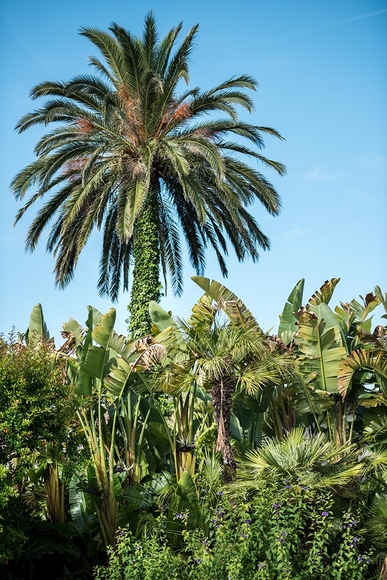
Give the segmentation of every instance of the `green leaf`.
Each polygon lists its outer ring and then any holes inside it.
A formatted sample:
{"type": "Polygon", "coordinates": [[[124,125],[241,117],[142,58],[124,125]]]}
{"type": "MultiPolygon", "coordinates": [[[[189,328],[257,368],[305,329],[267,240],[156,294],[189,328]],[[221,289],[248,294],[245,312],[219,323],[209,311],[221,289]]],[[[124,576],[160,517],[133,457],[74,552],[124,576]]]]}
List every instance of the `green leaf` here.
{"type": "Polygon", "coordinates": [[[88,505],[85,492],[79,487],[79,476],[75,474],[72,477],[69,486],[69,508],[71,516],[71,521],[79,534],[86,533],[92,518],[92,512],[88,505]]]}
{"type": "Polygon", "coordinates": [[[387,312],[387,293],[384,293],[384,295],[379,286],[375,286],[374,291],[376,296],[380,302],[383,306],[385,311],[387,312]]]}
{"type": "Polygon", "coordinates": [[[39,303],[33,307],[30,317],[30,320],[28,329],[26,333],[26,340],[29,345],[33,346],[39,341],[43,339],[49,339],[50,337],[46,324],[44,320],[42,305],[39,303]]]}
{"type": "Polygon", "coordinates": [[[282,313],[280,316],[280,322],[278,330],[278,335],[285,344],[289,344],[293,339],[294,335],[298,330],[296,313],[298,312],[302,304],[304,284],[305,280],[301,279],[297,283],[290,294],[288,298],[282,313]]]}
{"type": "Polygon", "coordinates": [[[155,327],[156,332],[161,332],[169,328],[178,328],[172,316],[167,312],[155,301],[151,301],[149,305],[149,312],[152,322],[155,327]]]}
{"type": "Polygon", "coordinates": [[[94,309],[89,306],[88,309],[88,318],[86,322],[87,329],[86,335],[83,340],[83,345],[82,350],[80,355],[79,368],[79,374],[76,383],[76,393],[85,396],[90,396],[92,393],[93,380],[91,375],[84,370],[84,363],[86,359],[87,353],[89,348],[92,343],[92,335],[93,321],[94,309]]]}
{"type": "Polygon", "coordinates": [[[353,376],[356,371],[360,369],[365,370],[372,370],[379,379],[379,383],[385,395],[387,395],[387,352],[382,350],[377,351],[373,350],[367,350],[359,348],[341,361],[338,371],[338,389],[343,398],[346,396],[348,390],[353,376]]]}
{"type": "Polygon", "coordinates": [[[308,303],[313,306],[316,306],[322,303],[328,304],[333,294],[334,290],[336,286],[339,282],[341,278],[332,278],[331,280],[327,280],[321,287],[320,290],[315,292],[309,300],[308,303]]]}
{"type": "Polygon", "coordinates": [[[88,349],[85,361],[82,368],[83,372],[95,378],[103,378],[103,374],[105,363],[106,351],[103,347],[92,345],[88,349]]]}
{"type": "Polygon", "coordinates": [[[251,322],[257,325],[256,319],[241,300],[231,291],[226,287],[218,282],[202,276],[194,276],[190,278],[209,295],[214,300],[220,305],[228,317],[232,320],[246,323],[251,322]]]}
{"type": "Polygon", "coordinates": [[[111,308],[108,313],[102,316],[100,323],[95,326],[92,332],[92,337],[95,342],[105,349],[107,349],[111,335],[112,334],[116,318],[116,310],[113,308],[111,308]]]}
{"type": "Polygon", "coordinates": [[[34,485],[38,485],[39,481],[43,476],[46,465],[44,462],[37,468],[32,468],[28,470],[28,475],[30,479],[34,485]]]}
{"type": "Polygon", "coordinates": [[[76,346],[82,345],[83,342],[85,337],[85,333],[83,329],[79,323],[74,319],[70,317],[69,321],[63,326],[64,333],[65,332],[71,333],[74,337],[76,342],[76,346]]]}
{"type": "Polygon", "coordinates": [[[338,371],[341,360],[347,355],[346,350],[343,345],[341,332],[338,324],[331,326],[334,321],[334,315],[330,309],[325,303],[321,303],[313,308],[314,312],[305,309],[299,315],[299,330],[295,340],[302,354],[299,358],[299,368],[304,377],[305,381],[315,388],[323,391],[338,392],[337,379],[338,371]]]}
{"type": "Polygon", "coordinates": [[[187,498],[191,496],[192,497],[196,497],[196,490],[195,485],[190,474],[186,471],[184,472],[183,472],[178,482],[178,485],[179,489],[178,494],[182,494],[183,496],[187,498]]]}

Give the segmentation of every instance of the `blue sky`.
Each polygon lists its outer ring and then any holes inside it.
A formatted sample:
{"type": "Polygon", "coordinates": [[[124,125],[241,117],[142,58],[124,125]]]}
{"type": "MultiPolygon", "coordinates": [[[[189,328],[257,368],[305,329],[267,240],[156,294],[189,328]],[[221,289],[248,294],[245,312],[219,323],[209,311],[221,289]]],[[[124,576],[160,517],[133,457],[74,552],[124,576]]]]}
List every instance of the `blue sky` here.
{"type": "MultiPolygon", "coordinates": [[[[81,26],[94,26],[106,30],[113,20],[136,34],[141,34],[145,14],[151,9],[155,14],[161,36],[179,22],[184,21],[184,32],[198,22],[200,26],[190,70],[192,85],[209,88],[233,75],[248,73],[259,81],[259,90],[254,95],[255,113],[245,118],[251,123],[275,127],[287,141],[281,142],[267,138],[264,154],[285,164],[289,174],[281,178],[265,169],[265,174],[281,194],[283,208],[279,217],[270,217],[257,204],[252,212],[271,241],[272,250],[262,254],[258,264],[240,263],[229,254],[229,278],[223,282],[240,297],[253,312],[264,330],[277,327],[278,316],[291,289],[300,278],[306,278],[305,301],[328,278],[341,277],[332,304],[364,295],[378,285],[387,292],[386,245],[387,201],[387,2],[383,0],[328,0],[321,2],[302,0],[241,0],[234,2],[215,0],[194,2],[114,0],[110,2],[71,0],[61,3],[38,0],[34,2],[3,0],[1,7],[1,156],[0,264],[2,275],[0,310],[0,332],[8,333],[13,325],[19,332],[26,329],[32,307],[38,302],[42,303],[49,330],[60,343],[59,334],[62,324],[72,317],[84,324],[89,303],[104,312],[111,307],[110,301],[99,297],[96,290],[100,241],[96,234],[80,259],[75,280],[63,291],[54,288],[53,257],[45,253],[45,238],[33,254],[24,254],[24,237],[35,210],[29,211],[14,229],[12,225],[18,206],[9,190],[9,183],[18,171],[33,160],[33,148],[43,129],[34,128],[21,135],[15,134],[14,127],[21,116],[41,105],[28,99],[30,88],[44,80],[66,80],[87,70],[87,56],[95,52],[94,47],[77,33],[81,26]]],[[[182,317],[188,317],[190,309],[202,292],[189,279],[194,273],[187,262],[185,266],[184,295],[179,300],[168,294],[161,305],[182,317]]],[[[128,294],[123,294],[117,305],[117,330],[124,333],[128,294]]],[[[206,276],[222,280],[215,258],[208,253],[206,276]]]]}

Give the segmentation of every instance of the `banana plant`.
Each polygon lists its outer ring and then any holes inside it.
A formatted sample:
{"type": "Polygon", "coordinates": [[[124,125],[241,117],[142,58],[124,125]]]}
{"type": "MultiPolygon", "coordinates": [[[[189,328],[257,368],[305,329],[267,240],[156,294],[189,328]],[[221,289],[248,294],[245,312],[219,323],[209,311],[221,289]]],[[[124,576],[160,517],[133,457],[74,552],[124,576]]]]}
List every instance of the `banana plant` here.
{"type": "Polygon", "coordinates": [[[182,330],[181,321],[176,322],[170,314],[163,310],[159,304],[152,302],[149,309],[151,318],[153,324],[152,331],[154,335],[153,344],[161,350],[157,359],[159,366],[154,374],[153,389],[162,391],[173,398],[173,414],[170,421],[166,421],[164,426],[169,434],[173,458],[175,477],[178,482],[186,471],[194,478],[196,467],[195,443],[205,428],[211,424],[213,414],[207,409],[208,397],[194,377],[187,370],[187,363],[190,359],[189,345],[182,330]]]}
{"type": "Polygon", "coordinates": [[[62,478],[62,467],[59,457],[58,449],[54,446],[47,444],[36,460],[36,465],[28,470],[28,475],[32,483],[37,487],[41,481],[44,485],[45,510],[47,519],[54,524],[63,524],[66,520],[65,497],[65,487],[62,478]]]}
{"type": "MultiPolygon", "coordinates": [[[[114,546],[116,541],[116,533],[118,525],[118,505],[117,490],[119,486],[119,479],[114,470],[114,447],[115,425],[113,424],[111,441],[108,446],[104,436],[104,427],[106,408],[104,414],[102,398],[105,394],[104,389],[104,379],[110,369],[111,364],[110,351],[108,347],[110,338],[112,334],[115,320],[115,312],[112,308],[108,313],[100,318],[99,323],[93,326],[93,319],[97,313],[89,308],[88,328],[82,354],[77,386],[79,391],[86,395],[91,395],[93,383],[95,388],[97,397],[96,411],[92,402],[87,410],[78,411],[78,417],[85,436],[91,457],[92,475],[95,479],[97,489],[90,495],[98,519],[104,547],[114,546]]],[[[115,424],[117,418],[115,414],[113,421],[115,424]]]]}
{"type": "Polygon", "coordinates": [[[53,348],[54,342],[50,335],[44,318],[42,305],[38,302],[33,308],[31,312],[30,317],[29,325],[25,333],[18,335],[18,339],[20,343],[24,343],[28,346],[34,347],[38,343],[43,340],[50,343],[53,348]]]}
{"type": "MultiPolygon", "coordinates": [[[[370,385],[375,380],[379,387],[382,397],[387,397],[387,326],[378,325],[372,332],[372,316],[368,315],[381,303],[387,313],[387,294],[384,297],[379,287],[375,287],[375,294],[370,293],[366,295],[363,306],[354,299],[350,304],[341,304],[341,308],[336,308],[337,315],[349,341],[348,355],[341,365],[339,375],[339,392],[344,398],[359,378],[367,379],[364,373],[372,373],[373,377],[368,377],[370,385]],[[363,371],[363,376],[355,375],[359,371],[363,371]]],[[[387,314],[382,316],[387,319],[387,314]]]]}
{"type": "MultiPolygon", "coordinates": [[[[374,294],[370,293],[365,296],[363,305],[353,301],[337,309],[342,325],[349,329],[348,335],[352,348],[341,362],[338,374],[338,389],[344,404],[349,400],[356,399],[358,407],[357,417],[363,431],[362,435],[368,444],[372,446],[385,439],[387,412],[387,326],[379,325],[372,331],[372,316],[368,316],[379,304],[383,305],[385,312],[387,312],[387,296],[383,294],[377,285],[374,294]]],[[[386,313],[381,318],[387,318],[386,313]]]]}
{"type": "Polygon", "coordinates": [[[148,368],[153,346],[141,341],[134,341],[117,334],[114,330],[116,313],[113,308],[105,316],[90,306],[85,330],[72,318],[64,327],[64,335],[67,340],[67,349],[71,354],[68,358],[68,371],[78,393],[88,398],[90,402],[88,408],[78,411],[78,418],[88,446],[91,462],[84,475],[80,476],[79,487],[87,494],[98,519],[103,548],[115,544],[117,528],[120,522],[121,505],[123,501],[123,489],[128,486],[138,486],[143,478],[154,469],[159,469],[164,461],[165,450],[153,433],[164,421],[145,395],[149,393],[148,386],[148,368]]]}
{"type": "Polygon", "coordinates": [[[374,294],[369,292],[363,300],[363,305],[354,299],[348,304],[342,304],[333,310],[328,306],[339,279],[335,278],[325,282],[319,291],[315,292],[305,307],[299,307],[302,300],[303,280],[299,281],[291,293],[282,314],[279,329],[279,337],[290,346],[294,356],[296,371],[290,390],[296,393],[297,401],[292,398],[293,407],[301,414],[305,413],[313,418],[307,422],[314,429],[320,431],[326,428],[330,438],[341,443],[351,443],[356,430],[358,438],[363,425],[364,409],[385,401],[386,370],[385,365],[385,330],[380,325],[372,334],[372,312],[383,300],[387,303],[378,286],[374,294]],[[371,388],[372,383],[377,383],[380,389],[371,388]]]}
{"type": "MultiPolygon", "coordinates": [[[[347,401],[344,405],[339,396],[338,374],[342,360],[348,355],[348,350],[346,334],[335,313],[328,305],[334,289],[339,279],[333,279],[324,283],[319,292],[314,294],[305,308],[301,308],[297,314],[298,320],[298,331],[295,337],[295,343],[298,350],[297,357],[297,365],[301,382],[306,393],[309,389],[313,392],[324,393],[331,402],[321,420],[317,420],[316,425],[320,427],[325,421],[329,438],[343,444],[351,442],[354,428],[354,413],[355,401],[347,401]],[[353,418],[349,425],[349,417],[353,418]]],[[[316,412],[314,416],[316,422],[316,412]]]]}
{"type": "Polygon", "coordinates": [[[338,393],[337,376],[340,362],[346,355],[346,350],[343,344],[341,332],[333,313],[324,302],[309,309],[305,309],[298,313],[298,330],[295,341],[300,353],[298,360],[298,366],[307,383],[311,388],[330,393],[338,393]]]}

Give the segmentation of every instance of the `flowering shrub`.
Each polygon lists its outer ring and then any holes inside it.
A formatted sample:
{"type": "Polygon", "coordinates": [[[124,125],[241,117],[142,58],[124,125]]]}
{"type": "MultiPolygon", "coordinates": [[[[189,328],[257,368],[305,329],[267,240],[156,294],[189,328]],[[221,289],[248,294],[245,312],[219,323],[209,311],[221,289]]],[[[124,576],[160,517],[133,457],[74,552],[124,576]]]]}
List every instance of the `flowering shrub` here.
{"type": "Polygon", "coordinates": [[[72,421],[76,405],[73,390],[64,380],[64,370],[54,358],[49,346],[43,343],[30,347],[25,347],[16,343],[5,343],[0,338],[0,423],[1,461],[6,464],[17,458],[18,465],[28,464],[48,446],[62,448],[66,445],[69,425],[72,421]]]}
{"type": "Polygon", "coordinates": [[[121,530],[118,535],[116,547],[110,551],[108,568],[100,567],[96,570],[95,578],[99,580],[152,580],[158,578],[165,577],[165,579],[174,578],[180,579],[181,563],[180,559],[166,546],[163,534],[159,532],[155,532],[152,537],[140,541],[133,537],[129,531],[121,530]]]}
{"type": "Polygon", "coordinates": [[[342,518],[335,517],[332,511],[333,501],[330,492],[311,490],[300,482],[291,484],[285,479],[283,489],[266,484],[261,486],[253,500],[252,507],[254,515],[253,532],[259,547],[257,554],[259,560],[256,573],[252,578],[291,580],[307,580],[320,577],[328,580],[362,580],[370,561],[369,554],[364,552],[363,541],[354,516],[346,513],[342,518]]]}
{"type": "MultiPolygon", "coordinates": [[[[362,533],[355,514],[347,513],[341,518],[335,517],[332,510],[333,501],[330,492],[312,490],[298,483],[293,485],[286,481],[280,489],[266,482],[257,489],[252,497],[242,494],[236,496],[220,495],[218,503],[212,514],[209,532],[205,536],[203,531],[183,529],[184,551],[177,555],[166,544],[160,524],[152,537],[138,541],[125,531],[119,538],[117,548],[111,554],[108,568],[98,568],[96,578],[103,580],[133,579],[154,580],[167,576],[187,580],[305,580],[321,578],[325,580],[364,580],[371,556],[365,549],[362,533]]],[[[185,514],[175,514],[179,520],[186,518],[185,514]]]]}

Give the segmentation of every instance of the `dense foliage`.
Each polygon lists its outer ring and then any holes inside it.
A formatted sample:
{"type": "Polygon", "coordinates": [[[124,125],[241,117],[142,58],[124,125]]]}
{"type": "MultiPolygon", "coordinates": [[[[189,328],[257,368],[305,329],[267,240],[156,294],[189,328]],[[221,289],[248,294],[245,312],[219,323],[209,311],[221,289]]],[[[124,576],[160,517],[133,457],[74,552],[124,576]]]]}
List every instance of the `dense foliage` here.
{"type": "Polygon", "coordinates": [[[90,306],[85,329],[72,318],[63,328],[64,344],[57,350],[49,339],[40,304],[34,308],[26,335],[2,341],[0,351],[0,455],[0,563],[2,578],[32,580],[43,577],[110,580],[127,578],[153,580],[167,575],[181,579],[306,580],[315,576],[335,580],[375,580],[386,576],[387,404],[387,350],[385,326],[371,327],[374,308],[387,307],[387,298],[378,287],[360,303],[354,300],[331,310],[329,303],[338,280],[327,281],[303,307],[302,280],[289,295],[276,336],[264,334],[248,309],[231,291],[213,280],[194,278],[204,291],[187,321],[176,320],[154,301],[149,307],[153,333],[136,340],[115,333],[115,309],[103,315],[90,306]]]}
{"type": "Polygon", "coordinates": [[[30,346],[17,342],[12,335],[8,341],[0,340],[0,457],[1,462],[0,483],[0,503],[1,509],[0,532],[0,562],[4,563],[21,558],[24,562],[12,572],[15,576],[23,573],[23,567],[30,573],[34,568],[33,560],[35,550],[40,557],[45,554],[45,565],[38,565],[37,569],[50,569],[49,554],[56,552],[66,553],[66,540],[56,538],[52,525],[64,523],[66,510],[64,489],[65,465],[76,458],[77,435],[72,432],[74,415],[79,404],[72,385],[66,383],[66,363],[55,356],[51,344],[45,341],[37,343],[30,339],[30,346]]]}
{"type": "MultiPolygon", "coordinates": [[[[227,497],[221,492],[215,509],[210,510],[211,521],[207,534],[200,530],[183,529],[184,555],[179,555],[168,549],[164,520],[160,516],[151,535],[140,542],[124,529],[120,531],[116,550],[110,555],[108,568],[99,568],[95,577],[101,580],[156,580],[164,575],[182,580],[256,580],[260,579],[309,580],[316,577],[332,580],[362,580],[371,561],[364,537],[359,531],[361,524],[354,514],[346,513],[341,517],[333,517],[332,509],[333,499],[331,493],[311,490],[299,481],[294,485],[289,485],[284,479],[282,489],[268,482],[261,483],[250,498],[246,493],[227,497]]],[[[175,518],[186,524],[186,514],[176,513],[175,518]]]]}

